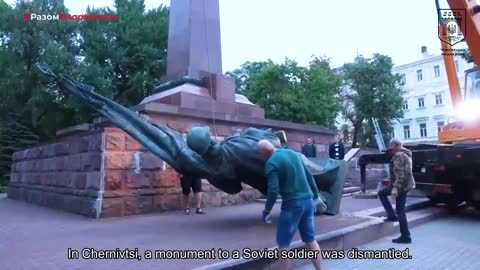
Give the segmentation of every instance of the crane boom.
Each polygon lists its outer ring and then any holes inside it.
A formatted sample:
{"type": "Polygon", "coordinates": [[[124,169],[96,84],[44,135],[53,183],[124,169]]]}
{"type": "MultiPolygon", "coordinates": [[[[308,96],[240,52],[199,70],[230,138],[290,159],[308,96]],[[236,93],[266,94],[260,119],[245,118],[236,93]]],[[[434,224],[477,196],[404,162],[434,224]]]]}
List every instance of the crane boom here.
{"type": "MultiPolygon", "coordinates": [[[[448,83],[452,102],[454,108],[456,109],[462,101],[462,92],[456,68],[454,54],[448,52],[452,52],[452,47],[449,43],[445,42],[441,42],[441,47],[443,52],[443,56],[448,83]]],[[[440,34],[444,31],[448,31],[447,26],[440,23],[439,28],[440,34]]]]}
{"type": "MultiPolygon", "coordinates": [[[[480,6],[478,5],[476,0],[447,0],[451,10],[459,11],[465,16],[454,16],[457,20],[458,25],[463,34],[465,40],[476,65],[480,65],[480,6]]],[[[438,0],[435,0],[438,16],[438,21],[439,33],[443,33],[441,45],[443,53],[443,56],[452,102],[454,109],[458,109],[459,104],[462,102],[463,96],[462,90],[457,73],[454,55],[451,44],[448,34],[449,30],[447,26],[443,21],[441,11],[438,0]]]]}
{"type": "MultiPolygon", "coordinates": [[[[438,14],[438,24],[444,61],[452,104],[456,115],[465,118],[478,115],[478,112],[471,111],[471,107],[467,109],[468,102],[474,101],[475,88],[470,85],[477,83],[473,80],[478,80],[480,73],[479,64],[480,66],[480,6],[476,0],[447,0],[449,7],[453,14],[459,28],[468,47],[474,63],[478,67],[465,71],[465,88],[463,92],[460,85],[455,63],[454,52],[451,45],[450,34],[456,30],[448,21],[443,21],[442,11],[439,5],[439,0],[435,0],[438,14]]],[[[456,143],[480,139],[480,126],[476,125],[471,122],[460,121],[447,124],[438,135],[438,141],[441,143],[456,143]]]]}
{"type": "Polygon", "coordinates": [[[465,24],[463,24],[459,21],[457,21],[459,26],[463,26],[466,28],[461,29],[464,35],[465,40],[469,49],[473,59],[476,66],[480,66],[480,5],[478,0],[447,0],[448,4],[452,10],[454,9],[465,10],[465,24]]]}

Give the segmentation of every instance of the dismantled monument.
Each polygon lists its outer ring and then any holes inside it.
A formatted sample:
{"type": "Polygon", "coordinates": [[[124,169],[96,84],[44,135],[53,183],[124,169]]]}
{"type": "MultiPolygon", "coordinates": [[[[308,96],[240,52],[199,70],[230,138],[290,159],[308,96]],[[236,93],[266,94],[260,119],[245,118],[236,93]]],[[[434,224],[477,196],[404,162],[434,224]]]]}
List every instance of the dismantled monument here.
{"type": "MultiPolygon", "coordinates": [[[[181,174],[189,174],[206,179],[217,188],[229,194],[239,193],[242,189],[242,182],[256,189],[262,193],[267,194],[268,182],[263,170],[267,160],[259,154],[257,143],[263,139],[268,139],[278,147],[282,147],[280,142],[287,139],[283,136],[278,136],[270,131],[251,128],[246,130],[243,134],[226,138],[221,144],[213,138],[208,127],[194,127],[189,131],[185,140],[181,134],[170,128],[160,124],[147,122],[140,115],[125,107],[96,93],[93,86],[85,85],[78,82],[66,75],[57,75],[44,66],[37,65],[42,74],[53,81],[63,90],[79,98],[135,139],[146,148],[166,162],[181,174]]],[[[316,180],[320,192],[320,197],[327,207],[327,213],[336,214],[341,200],[344,181],[344,161],[313,159],[312,164],[308,164],[316,180]]]]}

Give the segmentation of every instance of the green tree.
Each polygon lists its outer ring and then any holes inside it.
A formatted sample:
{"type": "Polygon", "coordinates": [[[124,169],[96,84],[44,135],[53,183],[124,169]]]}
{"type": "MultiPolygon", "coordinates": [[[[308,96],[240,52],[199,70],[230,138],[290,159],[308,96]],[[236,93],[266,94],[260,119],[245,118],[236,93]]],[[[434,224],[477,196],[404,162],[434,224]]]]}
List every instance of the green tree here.
{"type": "Polygon", "coordinates": [[[0,150],[0,186],[7,185],[9,181],[11,166],[11,162],[12,154],[17,151],[33,145],[39,143],[39,137],[33,133],[31,127],[28,126],[28,123],[25,123],[23,115],[15,112],[10,112],[6,121],[3,122],[0,131],[0,143],[1,141],[0,150]]]}
{"type": "Polygon", "coordinates": [[[247,83],[248,87],[247,95],[250,100],[265,109],[266,115],[268,118],[293,122],[315,124],[330,127],[334,127],[334,119],[340,109],[340,104],[338,100],[339,88],[342,79],[334,73],[330,66],[329,59],[314,57],[309,66],[305,67],[300,66],[297,62],[287,58],[283,64],[276,64],[263,68],[261,72],[250,78],[247,83]]]}
{"type": "Polygon", "coordinates": [[[351,144],[351,129],[349,125],[347,124],[342,124],[339,129],[341,134],[343,143],[349,144],[350,142],[351,144]]]}
{"type": "MultiPolygon", "coordinates": [[[[360,139],[361,145],[371,148],[378,148],[375,136],[376,135],[374,125],[372,119],[368,119],[364,125],[360,139]]],[[[385,144],[387,144],[392,138],[391,134],[393,133],[393,127],[392,122],[382,118],[378,120],[377,118],[380,129],[382,133],[385,144]]]]}
{"type": "Polygon", "coordinates": [[[468,63],[474,63],[474,60],[469,49],[468,48],[462,56],[463,59],[468,63]]]}
{"type": "MultiPolygon", "coordinates": [[[[169,10],[164,6],[147,11],[143,0],[117,0],[113,10],[107,8],[95,9],[87,9],[87,13],[117,15],[118,21],[50,21],[24,20],[24,13],[50,14],[69,13],[62,0],[20,0],[11,6],[0,0],[0,127],[9,126],[11,120],[8,112],[15,112],[16,122],[20,123],[41,141],[53,138],[57,130],[83,122],[90,122],[97,114],[74,98],[41,79],[34,66],[36,62],[45,63],[58,73],[67,73],[84,83],[96,86],[98,92],[126,106],[136,105],[146,96],[152,93],[154,86],[165,73],[169,10]]],[[[8,128],[0,134],[0,145],[8,144],[8,128]]],[[[29,147],[21,143],[20,147],[29,147]]]]}
{"type": "MultiPolygon", "coordinates": [[[[168,32],[169,9],[165,6],[146,11],[144,0],[115,0],[115,11],[108,8],[88,9],[86,14],[113,14],[117,16],[118,21],[86,21],[81,24],[80,31],[83,41],[81,47],[87,65],[93,65],[98,72],[109,78],[111,88],[105,82],[97,82],[98,89],[110,88],[104,91],[116,101],[124,105],[131,106],[136,105],[145,97],[152,94],[155,86],[166,71],[166,60],[168,32]]],[[[99,77],[92,73],[92,77],[99,77]]]]}
{"type": "Polygon", "coordinates": [[[392,130],[391,123],[394,119],[403,117],[402,104],[403,100],[402,80],[401,75],[392,73],[393,63],[390,57],[376,53],[372,58],[359,57],[352,63],[345,64],[343,69],[346,88],[342,94],[343,106],[342,115],[351,123],[353,130],[352,147],[356,147],[359,142],[366,146],[374,146],[375,142],[372,118],[377,118],[385,140],[388,140],[392,130]]]}
{"type": "Polygon", "coordinates": [[[39,77],[34,67],[35,62],[47,62],[53,68],[59,70],[74,69],[77,63],[75,56],[79,50],[74,41],[76,34],[76,23],[69,21],[49,21],[25,20],[23,16],[25,13],[52,14],[64,13],[68,12],[62,1],[44,0],[25,1],[21,0],[16,2],[14,7],[6,7],[2,3],[3,12],[0,13],[0,32],[4,38],[0,46],[0,63],[9,67],[0,72],[0,88],[2,99],[0,121],[5,121],[6,116],[5,112],[23,110],[21,114],[25,116],[25,121],[33,128],[33,132],[45,139],[53,135],[57,126],[72,124],[71,118],[72,112],[64,109],[61,103],[62,98],[59,94],[57,89],[48,86],[39,77]]]}
{"type": "Polygon", "coordinates": [[[37,144],[40,139],[46,140],[55,132],[57,127],[71,123],[71,117],[72,113],[64,108],[58,90],[49,86],[39,78],[34,66],[35,62],[48,62],[54,69],[74,69],[77,63],[75,56],[79,49],[74,42],[76,34],[76,24],[72,22],[25,20],[24,13],[50,14],[67,13],[63,1],[43,0],[24,1],[19,0],[13,7],[0,0],[0,68],[0,111],[0,174],[2,184],[7,184],[10,168],[12,152],[37,144]]]}
{"type": "Polygon", "coordinates": [[[274,65],[273,61],[269,59],[268,61],[258,62],[250,62],[248,61],[241,65],[240,68],[234,70],[226,73],[226,75],[233,77],[235,79],[236,89],[236,93],[244,95],[248,95],[248,92],[250,87],[250,83],[252,78],[260,73],[264,68],[270,67],[274,65]]]}

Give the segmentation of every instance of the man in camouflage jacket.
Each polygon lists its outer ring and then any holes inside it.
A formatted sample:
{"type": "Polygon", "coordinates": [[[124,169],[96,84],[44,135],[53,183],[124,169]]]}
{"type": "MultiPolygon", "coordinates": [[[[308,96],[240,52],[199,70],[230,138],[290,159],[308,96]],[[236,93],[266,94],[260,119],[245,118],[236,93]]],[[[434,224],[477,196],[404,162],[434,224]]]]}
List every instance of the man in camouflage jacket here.
{"type": "Polygon", "coordinates": [[[390,186],[381,189],[378,193],[380,200],[386,211],[388,217],[384,220],[387,222],[392,222],[399,221],[401,235],[399,238],[391,240],[394,243],[411,243],[411,238],[408,226],[408,223],[405,212],[405,208],[407,193],[411,190],[415,188],[415,182],[412,170],[412,152],[403,147],[403,143],[398,139],[392,139],[389,146],[389,151],[392,155],[392,159],[390,165],[390,186]],[[388,197],[390,195],[396,199],[396,211],[394,212],[388,197]]]}

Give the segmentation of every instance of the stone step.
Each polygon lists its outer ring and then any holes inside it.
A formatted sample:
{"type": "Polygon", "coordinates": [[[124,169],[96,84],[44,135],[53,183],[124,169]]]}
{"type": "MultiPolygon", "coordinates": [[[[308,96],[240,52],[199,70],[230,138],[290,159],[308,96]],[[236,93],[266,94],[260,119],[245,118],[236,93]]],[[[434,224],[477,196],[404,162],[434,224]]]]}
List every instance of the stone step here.
{"type": "MultiPolygon", "coordinates": [[[[342,195],[343,197],[347,196],[351,196],[352,194],[360,191],[361,189],[360,187],[356,186],[352,186],[352,184],[347,182],[343,190],[342,195]]],[[[257,202],[266,202],[266,199],[263,195],[262,197],[255,200],[257,202]]],[[[279,195],[277,202],[277,203],[281,203],[281,198],[279,195]]]]}
{"type": "MultiPolygon", "coordinates": [[[[316,235],[315,239],[323,249],[349,250],[383,238],[398,234],[399,230],[399,226],[398,222],[383,222],[383,217],[373,216],[363,210],[361,215],[357,214],[358,212],[353,213],[353,216],[365,218],[365,221],[354,225],[337,229],[316,235]]],[[[241,259],[231,259],[197,268],[193,270],[213,270],[228,269],[249,270],[278,269],[277,259],[267,259],[262,258],[248,259],[241,259]]],[[[431,221],[448,215],[447,209],[440,207],[425,207],[425,205],[419,206],[411,204],[411,210],[407,208],[407,212],[409,227],[412,228],[431,221]]],[[[291,269],[302,269],[311,264],[310,260],[292,260],[291,269]]],[[[301,249],[306,248],[305,244],[300,240],[291,242],[290,249],[301,249]]],[[[272,247],[268,250],[273,250],[278,247],[272,247]]]]}
{"type": "Polygon", "coordinates": [[[346,182],[345,181],[344,188],[351,187],[353,186],[352,182],[346,182]]]}
{"type": "Polygon", "coordinates": [[[348,194],[360,191],[361,189],[360,187],[352,186],[350,187],[345,187],[343,190],[343,194],[348,194]]]}

